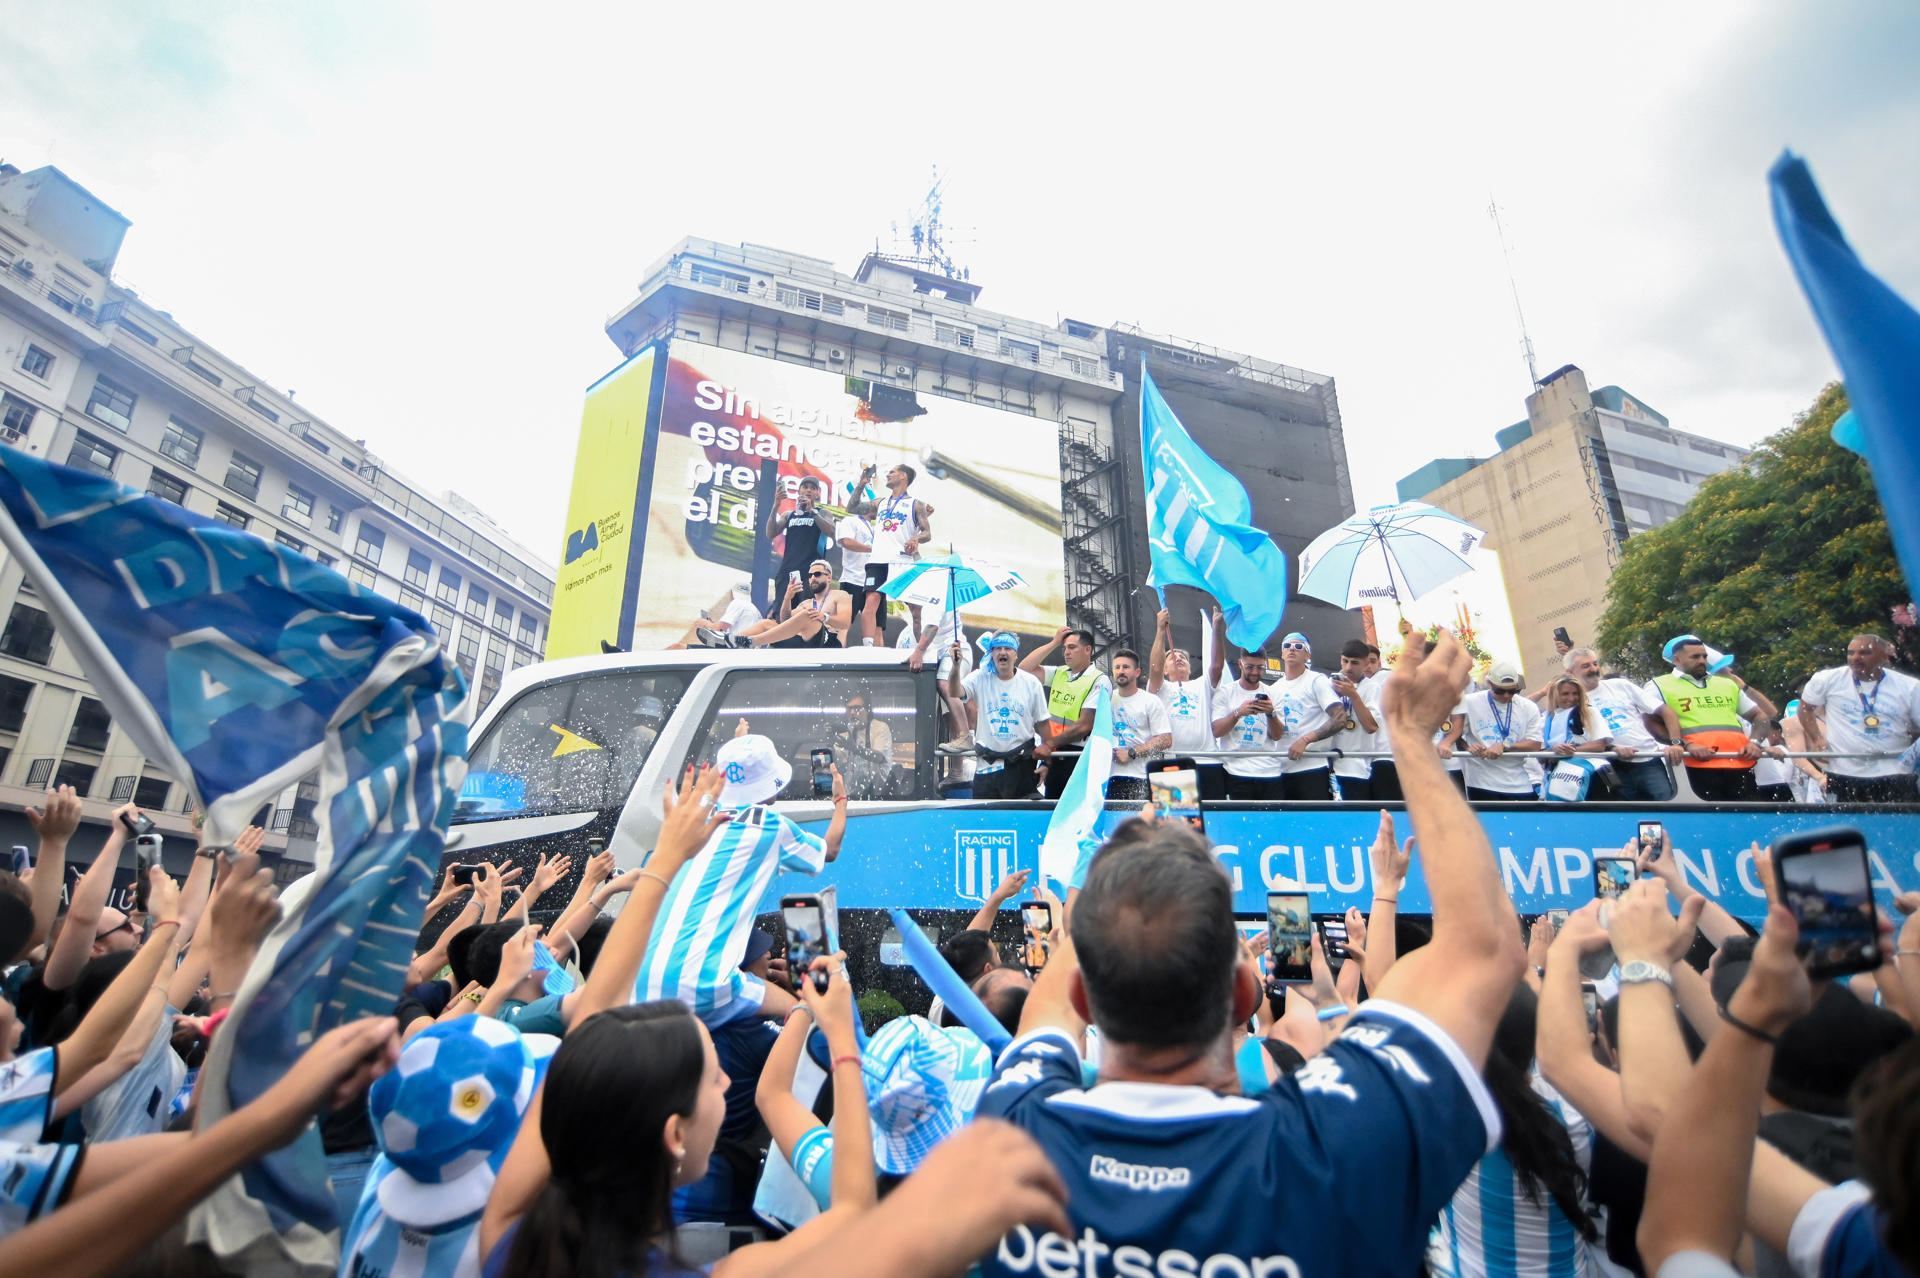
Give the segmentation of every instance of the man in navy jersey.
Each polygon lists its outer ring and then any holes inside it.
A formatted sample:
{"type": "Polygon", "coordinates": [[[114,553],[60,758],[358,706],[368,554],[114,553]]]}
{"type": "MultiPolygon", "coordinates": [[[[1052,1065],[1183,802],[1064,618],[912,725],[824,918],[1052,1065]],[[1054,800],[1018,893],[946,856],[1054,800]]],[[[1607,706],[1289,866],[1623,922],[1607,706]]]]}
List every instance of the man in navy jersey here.
{"type": "Polygon", "coordinates": [[[977,1113],[1007,1119],[1036,1137],[1067,1186],[1071,1235],[1036,1226],[1017,1226],[981,1264],[987,1276],[1074,1273],[1090,1278],[1209,1278],[1417,1272],[1429,1225],[1470,1168],[1500,1140],[1499,1119],[1479,1074],[1495,1028],[1524,966],[1517,922],[1486,838],[1432,749],[1431,740],[1456,703],[1470,660],[1450,634],[1430,653],[1416,633],[1387,684],[1384,713],[1432,901],[1433,940],[1399,962],[1334,1042],[1256,1099],[1239,1096],[1230,1032],[1258,1002],[1260,977],[1243,958],[1233,920],[1231,885],[1208,846],[1185,827],[1167,826],[1095,856],[1063,938],[1027,999],[1019,1036],[1002,1056],[977,1113]],[[1099,1029],[1102,1059],[1097,1084],[1084,1086],[1079,1049],[1088,1022],[1099,1029]]]}

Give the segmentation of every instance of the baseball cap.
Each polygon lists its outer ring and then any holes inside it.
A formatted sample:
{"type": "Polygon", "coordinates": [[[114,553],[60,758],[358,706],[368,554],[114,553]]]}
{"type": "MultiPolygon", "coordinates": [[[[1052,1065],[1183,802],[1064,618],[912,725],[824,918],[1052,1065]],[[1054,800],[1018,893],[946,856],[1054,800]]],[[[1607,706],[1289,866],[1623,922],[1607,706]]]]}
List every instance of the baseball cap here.
{"type": "Polygon", "coordinates": [[[1733,653],[1723,653],[1709,645],[1703,645],[1706,649],[1709,660],[1709,672],[1715,674],[1721,673],[1735,664],[1736,658],[1733,653]]]}
{"type": "Polygon", "coordinates": [[[1662,651],[1663,659],[1669,662],[1673,661],[1678,648],[1683,645],[1699,643],[1704,646],[1704,641],[1697,636],[1689,633],[1673,637],[1667,642],[1662,651]]]}
{"type": "Polygon", "coordinates": [[[874,1155],[879,1171],[895,1176],[911,1173],[930,1151],[971,1118],[993,1069],[992,1055],[976,1034],[964,1028],[941,1028],[919,1015],[894,1018],[871,1037],[861,1059],[873,1130],[874,1155]]]}
{"type": "Polygon", "coordinates": [[[792,776],[792,764],[780,757],[771,739],[755,733],[729,739],[717,753],[715,763],[726,779],[718,800],[721,807],[738,808],[764,803],[785,788],[792,776]]]}
{"type": "Polygon", "coordinates": [[[738,966],[744,968],[768,954],[773,949],[773,941],[770,935],[757,927],[749,932],[747,951],[738,966]]]}
{"type": "Polygon", "coordinates": [[[494,1018],[469,1016],[431,1026],[404,1045],[395,1068],[377,1080],[368,1093],[368,1117],[383,1157],[394,1170],[379,1181],[376,1193],[380,1205],[396,1222],[415,1227],[442,1225],[483,1208],[494,1183],[497,1157],[511,1144],[538,1081],[534,1056],[516,1029],[494,1018]]]}
{"type": "Polygon", "coordinates": [[[1486,676],[1486,682],[1489,688],[1518,689],[1523,685],[1523,677],[1521,671],[1510,662],[1496,661],[1489,669],[1486,676]]]}

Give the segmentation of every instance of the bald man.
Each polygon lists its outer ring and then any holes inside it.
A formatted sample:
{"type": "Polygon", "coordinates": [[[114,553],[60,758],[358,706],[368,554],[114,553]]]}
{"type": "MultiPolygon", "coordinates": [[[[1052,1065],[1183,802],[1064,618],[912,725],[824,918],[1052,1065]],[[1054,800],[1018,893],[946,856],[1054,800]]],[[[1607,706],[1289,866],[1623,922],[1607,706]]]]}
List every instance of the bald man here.
{"type": "Polygon", "coordinates": [[[1804,728],[1809,751],[1831,750],[1853,756],[1832,758],[1824,763],[1830,779],[1829,795],[1837,802],[1895,803],[1912,804],[1920,800],[1920,786],[1914,773],[1903,768],[1898,759],[1920,736],[1920,681],[1887,667],[1893,649],[1880,635],[1862,633],[1848,643],[1846,665],[1816,673],[1801,694],[1798,716],[1804,728]]]}

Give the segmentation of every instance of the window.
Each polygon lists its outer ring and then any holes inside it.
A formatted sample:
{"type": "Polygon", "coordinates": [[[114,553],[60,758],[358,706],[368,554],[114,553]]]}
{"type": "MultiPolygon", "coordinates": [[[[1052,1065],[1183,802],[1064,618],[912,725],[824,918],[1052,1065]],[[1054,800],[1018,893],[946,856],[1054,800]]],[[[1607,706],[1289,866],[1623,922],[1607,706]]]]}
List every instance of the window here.
{"type": "Polygon", "coordinates": [[[967,349],[974,349],[976,336],[975,330],[969,327],[952,324],[942,321],[936,321],[935,328],[937,340],[967,349]]]}
{"type": "Polygon", "coordinates": [[[778,798],[794,800],[811,796],[809,755],[813,748],[832,748],[851,797],[859,799],[904,799],[933,797],[934,785],[921,735],[934,721],[930,714],[933,683],[905,671],[875,671],[829,675],[822,672],[797,681],[789,673],[744,671],[730,675],[705,723],[695,762],[710,762],[721,745],[732,737],[739,718],[746,717],[756,732],[770,737],[783,757],[796,761],[794,780],[778,798]],[[865,707],[858,715],[850,712],[851,705],[865,707]]]}
{"type": "Polygon", "coordinates": [[[461,577],[443,566],[441,570],[435,596],[441,601],[448,604],[458,604],[461,585],[461,577]]]}
{"type": "Polygon", "coordinates": [[[483,662],[483,669],[497,679],[505,665],[505,645],[497,643],[489,643],[483,662]]]}
{"type": "Polygon", "coordinates": [[[257,499],[262,472],[260,465],[236,451],[232,456],[223,484],[227,489],[249,499],[257,499]]]}
{"type": "Polygon", "coordinates": [[[134,394],[102,377],[97,378],[85,411],[90,416],[124,433],[130,426],[130,417],[137,398],[134,394]]]}
{"type": "Polygon", "coordinates": [[[110,803],[119,804],[127,802],[131,799],[136,784],[139,778],[133,774],[127,774],[114,778],[108,798],[110,803]]]}
{"type": "Polygon", "coordinates": [[[0,653],[39,665],[47,665],[50,659],[55,633],[48,614],[40,609],[24,603],[15,603],[4,632],[0,632],[0,653]]]}
{"type": "Polygon", "coordinates": [[[469,631],[462,633],[458,641],[457,649],[459,657],[470,662],[478,656],[479,648],[479,641],[477,636],[469,631]]]}
{"type": "Polygon", "coordinates": [[[314,497],[311,493],[289,484],[281,513],[290,521],[303,528],[310,528],[314,506],[314,497]]]}
{"type": "Polygon", "coordinates": [[[500,714],[470,752],[468,775],[460,793],[456,819],[467,820],[540,813],[616,811],[624,804],[661,728],[677,706],[691,672],[654,670],[595,673],[541,685],[523,692],[500,714]],[[556,747],[576,740],[596,746],[557,752],[556,747]]]}
{"type": "Polygon", "coordinates": [[[409,549],[403,580],[409,586],[424,591],[428,585],[431,561],[427,555],[416,549],[409,549]]]}
{"type": "Polygon", "coordinates": [[[444,605],[436,603],[430,607],[429,617],[431,624],[441,638],[443,643],[452,635],[455,623],[454,613],[444,605]]]}
{"type": "Polygon", "coordinates": [[[214,518],[233,527],[244,530],[249,526],[250,518],[246,513],[223,502],[219,502],[216,507],[214,518]]]}
{"type": "Polygon", "coordinates": [[[734,293],[744,295],[749,292],[751,281],[750,277],[722,271],[713,267],[697,263],[691,265],[690,276],[693,283],[717,288],[734,293]]]}
{"type": "Polygon", "coordinates": [[[302,440],[310,447],[325,455],[331,452],[329,445],[311,433],[302,431],[301,436],[302,440]]]}
{"type": "Polygon", "coordinates": [[[102,703],[94,698],[83,696],[80,700],[67,741],[68,747],[98,752],[106,751],[111,725],[111,717],[102,703]]]}
{"type": "Polygon", "coordinates": [[[72,760],[62,760],[55,772],[51,783],[54,788],[64,785],[72,785],[79,796],[89,796],[97,771],[97,766],[72,760]]]}
{"type": "Polygon", "coordinates": [[[327,530],[333,532],[340,532],[344,516],[342,509],[337,506],[330,505],[327,520],[327,530]]]}
{"type": "Polygon", "coordinates": [[[10,394],[0,396],[0,414],[3,414],[3,425],[13,439],[25,435],[29,430],[35,415],[35,410],[31,404],[10,394]]]}
{"type": "Polygon", "coordinates": [[[123,317],[119,321],[119,327],[149,345],[157,346],[158,340],[156,335],[123,317]]]}
{"type": "Polygon", "coordinates": [[[248,406],[252,411],[266,419],[276,423],[280,421],[280,415],[269,407],[256,396],[249,394],[246,401],[248,406]]]}
{"type": "Polygon", "coordinates": [[[275,541],[279,544],[287,547],[297,553],[305,552],[305,543],[282,531],[275,530],[275,541]]]}
{"type": "Polygon", "coordinates": [[[836,316],[843,314],[844,307],[843,299],[783,284],[776,287],[776,297],[780,304],[804,310],[836,316]]]}
{"type": "Polygon", "coordinates": [[[200,429],[183,422],[176,418],[170,418],[159,447],[162,455],[191,468],[197,466],[204,437],[200,429]]]}
{"type": "Polygon", "coordinates": [[[356,561],[350,561],[347,571],[347,578],[355,584],[370,590],[377,588],[377,573],[367,565],[356,561]]]}
{"type": "Polygon", "coordinates": [[[152,811],[165,811],[172,784],[167,778],[142,776],[133,790],[133,803],[142,809],[152,811]]]}
{"type": "Polygon", "coordinates": [[[470,616],[484,622],[486,618],[489,593],[476,584],[469,587],[464,611],[470,616]]]}
{"type": "Polygon", "coordinates": [[[426,609],[426,598],[420,591],[403,587],[399,594],[399,601],[402,606],[424,616],[426,609]]]}
{"type": "Polygon", "coordinates": [[[53,362],[53,357],[49,352],[30,344],[21,363],[22,370],[34,377],[44,379],[49,375],[53,362]]]}
{"type": "Polygon", "coordinates": [[[0,731],[19,732],[23,726],[34,685],[28,681],[0,675],[0,731]]]}
{"type": "Polygon", "coordinates": [[[112,477],[113,466],[119,454],[117,449],[97,438],[84,432],[77,432],[66,460],[67,465],[91,471],[100,475],[112,477]]]}
{"type": "Polygon", "coordinates": [[[74,313],[76,303],[73,297],[56,286],[46,294],[47,300],[61,309],[69,313],[74,313]]]}
{"type": "Polygon", "coordinates": [[[317,551],[315,556],[317,561],[324,566],[332,567],[338,563],[337,556],[323,551],[317,551]]]}
{"type": "Polygon", "coordinates": [[[1035,365],[1039,363],[1040,350],[1036,344],[1021,341],[1002,336],[999,340],[999,354],[1004,357],[1035,365]]]}
{"type": "Polygon", "coordinates": [[[512,626],[514,611],[510,603],[504,599],[496,599],[494,605],[492,627],[502,635],[509,634],[512,626]]]}
{"type": "Polygon", "coordinates": [[[385,538],[384,531],[367,523],[364,519],[359,527],[357,539],[354,552],[356,556],[376,565],[380,562],[384,550],[385,538]]]}
{"type": "Polygon", "coordinates": [[[530,613],[522,613],[519,620],[519,626],[518,637],[520,642],[531,647],[536,644],[538,623],[536,617],[530,613]]]}
{"type": "Polygon", "coordinates": [[[26,787],[35,790],[40,789],[48,784],[56,762],[53,758],[36,759],[30,766],[26,778],[26,787]]]}
{"type": "Polygon", "coordinates": [[[187,369],[216,387],[224,385],[223,378],[212,370],[194,359],[190,351],[185,353],[176,350],[175,356],[187,369]]]}
{"type": "Polygon", "coordinates": [[[868,305],[868,324],[893,331],[904,332],[909,331],[909,314],[875,306],[868,305]]]}
{"type": "Polygon", "coordinates": [[[159,470],[151,471],[146,491],[150,494],[178,505],[184,506],[189,487],[181,480],[159,470]]]}

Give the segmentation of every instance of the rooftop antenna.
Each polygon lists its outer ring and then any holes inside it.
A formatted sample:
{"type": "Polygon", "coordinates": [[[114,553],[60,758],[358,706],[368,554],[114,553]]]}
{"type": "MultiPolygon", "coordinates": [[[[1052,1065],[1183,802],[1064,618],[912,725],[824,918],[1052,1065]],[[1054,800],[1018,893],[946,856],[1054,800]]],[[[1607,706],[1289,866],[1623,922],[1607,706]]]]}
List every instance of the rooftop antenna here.
{"type": "Polygon", "coordinates": [[[1531,383],[1535,388],[1539,386],[1534,348],[1528,333],[1511,261],[1511,257],[1497,203],[1490,194],[1488,213],[1494,224],[1499,241],[1513,299],[1520,335],[1522,351],[1531,383]]]}
{"type": "Polygon", "coordinates": [[[936,164],[931,186],[921,203],[915,210],[906,231],[904,245],[898,222],[891,225],[895,243],[892,258],[925,268],[951,279],[967,280],[971,277],[967,268],[956,266],[949,249],[948,230],[942,222],[944,191],[948,178],[940,174],[936,164]]]}

